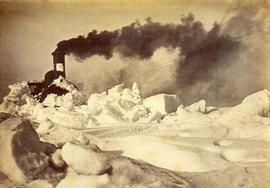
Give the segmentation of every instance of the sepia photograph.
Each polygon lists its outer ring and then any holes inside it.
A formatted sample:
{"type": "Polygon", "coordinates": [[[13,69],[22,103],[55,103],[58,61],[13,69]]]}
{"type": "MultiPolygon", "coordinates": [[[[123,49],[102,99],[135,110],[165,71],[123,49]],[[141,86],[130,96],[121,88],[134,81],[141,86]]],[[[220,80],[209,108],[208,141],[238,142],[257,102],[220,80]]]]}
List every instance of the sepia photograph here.
{"type": "Polygon", "coordinates": [[[270,188],[270,0],[0,0],[0,188],[270,188]]]}

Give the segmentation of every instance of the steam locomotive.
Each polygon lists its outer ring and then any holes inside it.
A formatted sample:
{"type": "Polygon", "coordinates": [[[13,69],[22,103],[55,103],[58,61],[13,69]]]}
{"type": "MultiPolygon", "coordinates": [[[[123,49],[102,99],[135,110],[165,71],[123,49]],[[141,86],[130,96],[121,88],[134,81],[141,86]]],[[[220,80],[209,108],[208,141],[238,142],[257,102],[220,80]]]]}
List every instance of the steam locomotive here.
{"type": "MultiPolygon", "coordinates": [[[[65,65],[65,53],[61,51],[57,50],[59,51],[55,51],[52,53],[53,59],[53,70],[48,71],[45,75],[43,80],[41,81],[28,81],[28,85],[30,89],[31,93],[31,95],[35,97],[39,102],[43,102],[47,95],[53,93],[59,95],[63,95],[67,93],[68,91],[53,84],[53,81],[61,76],[64,80],[66,78],[65,65]]],[[[69,83],[74,85],[76,89],[78,89],[74,84],[68,81],[69,83]]]]}

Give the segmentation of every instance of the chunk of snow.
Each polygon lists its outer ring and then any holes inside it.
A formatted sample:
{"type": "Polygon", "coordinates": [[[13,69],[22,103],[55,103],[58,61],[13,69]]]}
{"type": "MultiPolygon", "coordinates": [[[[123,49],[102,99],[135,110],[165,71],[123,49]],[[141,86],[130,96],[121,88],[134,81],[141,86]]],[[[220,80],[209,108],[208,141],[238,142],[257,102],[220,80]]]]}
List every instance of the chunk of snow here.
{"type": "Polygon", "coordinates": [[[102,123],[112,122],[127,121],[127,120],[132,121],[136,121],[142,117],[144,117],[148,113],[147,108],[142,105],[142,98],[140,92],[136,83],[133,83],[132,89],[124,88],[124,84],[117,85],[109,89],[107,93],[105,92],[98,94],[92,94],[89,98],[87,102],[89,111],[91,115],[95,116],[98,121],[102,123]]]}
{"type": "Polygon", "coordinates": [[[60,107],[64,107],[68,109],[70,109],[74,108],[74,106],[81,104],[82,99],[76,97],[78,96],[74,96],[73,93],[67,93],[67,94],[60,96],[59,96],[55,94],[49,94],[42,103],[47,106],[52,107],[58,106],[60,107]]]}
{"type": "Polygon", "coordinates": [[[77,145],[73,143],[68,142],[63,146],[62,151],[62,156],[64,160],[77,174],[90,175],[97,175],[105,173],[111,166],[110,165],[107,161],[107,156],[104,154],[100,152],[96,151],[94,151],[94,149],[90,147],[77,145]]]}
{"type": "Polygon", "coordinates": [[[176,123],[176,127],[177,126],[181,125],[181,128],[188,127],[186,128],[196,127],[209,126],[213,120],[210,118],[205,114],[197,111],[193,111],[189,110],[185,107],[182,105],[180,105],[177,109],[176,113],[170,114],[165,117],[162,121],[164,122],[168,122],[168,123],[172,122],[176,123]]]}
{"type": "Polygon", "coordinates": [[[55,167],[60,168],[64,167],[65,165],[65,163],[62,157],[61,153],[61,149],[57,149],[52,155],[51,153],[50,160],[55,167]]]}
{"type": "Polygon", "coordinates": [[[133,106],[131,110],[126,113],[125,116],[129,121],[137,121],[142,118],[147,117],[149,113],[148,109],[145,106],[141,105],[135,105],[137,106],[133,106]]]}
{"type": "Polygon", "coordinates": [[[211,112],[215,110],[219,110],[217,109],[219,108],[211,106],[209,107],[206,106],[206,102],[205,100],[201,100],[197,102],[192,104],[189,106],[185,107],[185,109],[189,110],[187,111],[198,112],[203,113],[205,114],[211,112]]]}
{"type": "Polygon", "coordinates": [[[144,99],[143,103],[146,107],[150,108],[150,111],[157,111],[161,113],[162,115],[166,115],[169,113],[175,112],[180,103],[180,100],[178,96],[177,95],[165,94],[158,94],[144,99]]]}
{"type": "Polygon", "coordinates": [[[192,111],[196,111],[204,113],[206,113],[206,102],[207,101],[203,100],[198,101],[200,102],[194,103],[191,105],[185,108],[188,110],[192,111]]]}
{"type": "Polygon", "coordinates": [[[21,106],[20,107],[17,113],[22,116],[25,117],[29,118],[33,118],[33,117],[35,114],[36,108],[34,107],[36,107],[38,103],[37,100],[29,96],[24,95],[23,98],[26,102],[21,106]]]}
{"type": "Polygon", "coordinates": [[[56,100],[61,99],[55,94],[51,94],[47,95],[47,96],[43,102],[43,104],[49,107],[55,107],[57,103],[60,104],[60,103],[61,102],[56,100]]]}
{"type": "Polygon", "coordinates": [[[39,126],[36,130],[39,135],[45,134],[51,131],[49,130],[54,127],[54,124],[50,121],[52,120],[47,119],[44,121],[40,122],[39,126]]]}
{"type": "Polygon", "coordinates": [[[31,91],[30,90],[27,83],[26,82],[22,82],[20,83],[9,85],[9,87],[10,91],[8,95],[3,98],[3,102],[0,106],[0,110],[1,112],[5,112],[13,114],[18,112],[20,107],[21,106],[26,103],[24,96],[30,96],[31,91]]]}

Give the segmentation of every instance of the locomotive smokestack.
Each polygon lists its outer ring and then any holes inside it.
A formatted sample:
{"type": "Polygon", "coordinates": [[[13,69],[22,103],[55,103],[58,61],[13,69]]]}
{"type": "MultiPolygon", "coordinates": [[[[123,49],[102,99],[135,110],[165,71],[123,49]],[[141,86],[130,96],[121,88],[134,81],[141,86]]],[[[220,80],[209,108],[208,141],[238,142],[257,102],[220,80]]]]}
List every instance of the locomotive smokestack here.
{"type": "Polygon", "coordinates": [[[64,78],[66,77],[65,68],[65,53],[59,50],[57,50],[52,53],[53,57],[53,65],[54,71],[59,72],[64,78]]]}

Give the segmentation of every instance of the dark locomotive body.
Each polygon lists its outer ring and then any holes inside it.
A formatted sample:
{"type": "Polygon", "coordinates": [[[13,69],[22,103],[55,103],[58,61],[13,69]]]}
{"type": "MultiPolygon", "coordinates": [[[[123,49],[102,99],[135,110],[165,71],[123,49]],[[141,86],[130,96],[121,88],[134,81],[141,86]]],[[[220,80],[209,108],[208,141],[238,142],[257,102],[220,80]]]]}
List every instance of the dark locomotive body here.
{"type": "MultiPolygon", "coordinates": [[[[56,86],[52,84],[54,80],[59,78],[59,76],[61,76],[66,79],[65,64],[65,55],[63,52],[59,51],[55,51],[52,53],[53,57],[53,70],[48,71],[45,75],[43,80],[41,81],[30,81],[29,80],[28,85],[31,91],[31,95],[35,97],[39,102],[43,102],[47,95],[53,93],[59,95],[63,95],[69,92],[65,89],[56,86]]],[[[71,84],[73,83],[68,82],[71,84]]],[[[77,88],[74,84],[73,85],[77,88]]]]}

